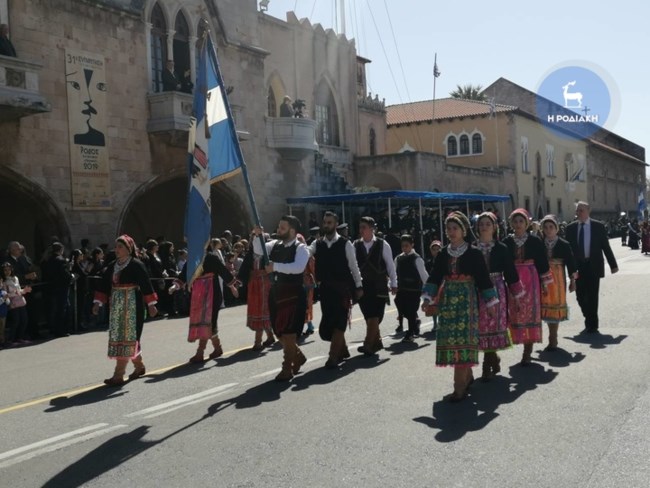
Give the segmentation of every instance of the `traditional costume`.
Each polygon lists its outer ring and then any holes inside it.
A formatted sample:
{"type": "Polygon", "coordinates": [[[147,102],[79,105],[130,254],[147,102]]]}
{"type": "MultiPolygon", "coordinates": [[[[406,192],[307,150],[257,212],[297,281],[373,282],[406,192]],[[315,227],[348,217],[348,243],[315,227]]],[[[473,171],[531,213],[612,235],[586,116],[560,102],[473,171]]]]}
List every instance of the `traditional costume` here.
{"type": "MultiPolygon", "coordinates": [[[[481,252],[471,246],[466,242],[455,248],[450,244],[444,247],[437,256],[432,271],[423,289],[422,297],[425,301],[425,307],[429,304],[438,305],[439,319],[436,340],[436,366],[455,366],[454,393],[446,397],[452,401],[458,401],[464,398],[472,379],[471,368],[478,364],[479,352],[479,300],[477,288],[489,308],[499,304],[499,298],[490,278],[487,266],[481,252]]],[[[460,226],[465,236],[470,235],[470,222],[461,212],[453,212],[446,218],[446,223],[453,222],[460,226]]]]}
{"type": "Polygon", "coordinates": [[[418,313],[422,288],[429,276],[425,268],[424,260],[412,249],[408,254],[404,253],[399,254],[395,259],[395,264],[398,286],[397,292],[395,298],[395,302],[399,315],[407,319],[408,326],[408,330],[402,342],[411,342],[415,336],[419,335],[418,313]]]}
{"type": "MultiPolygon", "coordinates": [[[[499,298],[499,303],[495,309],[496,313],[491,316],[484,301],[479,303],[479,349],[484,352],[483,374],[482,379],[488,380],[500,371],[500,359],[496,352],[512,347],[512,341],[508,324],[508,302],[521,298],[524,294],[524,290],[519,278],[513,259],[507,247],[502,243],[494,239],[489,242],[476,241],[474,245],[482,254],[489,271],[492,282],[499,298]]],[[[499,229],[496,216],[490,212],[485,212],[478,216],[478,222],[485,218],[489,218],[495,229],[499,229]]]]}
{"type": "Polygon", "coordinates": [[[363,295],[359,301],[359,305],[367,325],[367,331],[363,346],[358,347],[358,351],[368,355],[373,355],[383,348],[379,327],[384,317],[385,307],[389,300],[389,285],[388,281],[390,278],[390,288],[397,288],[397,278],[391,249],[389,244],[384,239],[375,236],[367,242],[359,238],[354,244],[356,258],[362,278],[363,288],[363,295]]]}
{"type": "Polygon", "coordinates": [[[313,318],[314,292],[316,283],[315,278],[315,261],[313,257],[310,258],[304,272],[303,281],[306,297],[306,309],[305,322],[307,325],[306,335],[310,335],[314,333],[313,318]]]}
{"type": "Polygon", "coordinates": [[[362,279],[356,260],[354,248],[348,240],[335,232],[331,239],[325,236],[315,241],[309,248],[315,259],[315,276],[319,287],[321,308],[322,313],[319,328],[319,335],[323,340],[331,342],[328,360],[325,367],[334,368],[342,361],[350,357],[344,334],[348,325],[354,296],[354,290],[362,288],[362,279]]]}
{"type": "Polygon", "coordinates": [[[116,366],[113,378],[104,381],[108,386],[119,386],[125,383],[123,378],[129,359],[133,362],[135,370],[128,378],[132,380],[144,375],[146,371],[142,358],[141,338],[145,316],[144,303],[148,306],[155,305],[159,299],[153,289],[149,276],[143,263],[134,257],[135,249],[135,244],[132,238],[127,235],[122,235],[115,241],[124,245],[130,251],[130,256],[123,262],[114,261],[108,264],[96,285],[96,290],[94,296],[94,302],[102,305],[109,304],[109,329],[108,358],[116,360],[116,366]]]}
{"type": "MultiPolygon", "coordinates": [[[[530,363],[533,343],[542,343],[541,308],[541,288],[545,287],[553,281],[544,244],[539,237],[526,232],[523,236],[510,235],[504,241],[514,259],[518,275],[525,291],[524,295],[516,302],[511,300],[508,305],[512,338],[514,344],[525,344],[524,355],[522,359],[522,364],[530,363]]],[[[522,209],[517,209],[510,214],[510,220],[519,215],[529,221],[528,211],[522,209]]]]}
{"type": "MultiPolygon", "coordinates": [[[[301,366],[306,362],[306,358],[297,345],[297,336],[303,328],[306,311],[306,298],[303,286],[303,274],[309,258],[309,252],[306,246],[295,239],[287,243],[280,240],[271,241],[266,243],[266,249],[273,268],[271,275],[271,287],[269,297],[269,305],[270,317],[273,330],[283,344],[284,354],[284,359],[281,372],[276,376],[276,381],[287,381],[299,372],[301,366]]],[[[254,239],[254,251],[261,255],[262,251],[259,239],[254,239]]]]}
{"type": "Polygon", "coordinates": [[[273,345],[275,341],[271,327],[270,315],[268,302],[271,284],[270,278],[262,264],[262,255],[257,255],[252,251],[247,254],[241,267],[239,275],[247,289],[247,327],[256,333],[253,348],[254,351],[260,351],[267,347],[273,345]],[[265,332],[268,339],[262,342],[262,337],[265,332]]]}
{"type": "MultiPolygon", "coordinates": [[[[553,282],[548,284],[546,293],[541,296],[541,318],[549,324],[549,343],[545,350],[552,351],[557,349],[557,335],[559,322],[568,320],[568,308],[566,296],[567,285],[566,280],[565,268],[571,278],[574,279],[577,272],[577,264],[569,243],[565,240],[556,236],[554,240],[544,239],[548,259],[553,282]]],[[[542,228],[546,222],[552,222],[558,230],[558,223],[554,216],[548,215],[541,220],[542,228]]]]}
{"type": "MultiPolygon", "coordinates": [[[[209,355],[209,359],[215,359],[224,354],[218,335],[218,317],[220,309],[224,308],[223,283],[233,287],[236,283],[236,279],[224,263],[221,253],[218,249],[213,253],[206,253],[202,265],[202,274],[193,281],[190,298],[190,320],[188,338],[188,342],[199,342],[195,355],[190,358],[189,363],[201,363],[205,361],[204,354],[208,341],[212,342],[214,351],[209,355]]],[[[185,273],[182,279],[187,277],[185,273]]]]}

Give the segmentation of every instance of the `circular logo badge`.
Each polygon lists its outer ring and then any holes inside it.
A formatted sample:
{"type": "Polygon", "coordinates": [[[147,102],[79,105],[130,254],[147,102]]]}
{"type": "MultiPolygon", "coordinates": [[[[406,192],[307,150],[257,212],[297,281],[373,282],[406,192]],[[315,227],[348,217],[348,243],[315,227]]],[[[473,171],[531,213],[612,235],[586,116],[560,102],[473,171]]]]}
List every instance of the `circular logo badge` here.
{"type": "Polygon", "coordinates": [[[543,124],[557,135],[570,138],[581,138],[590,137],[599,130],[607,125],[611,126],[620,105],[617,100],[614,84],[609,81],[609,77],[602,69],[593,66],[589,67],[575,63],[554,68],[544,77],[537,90],[536,109],[538,117],[543,124]]]}

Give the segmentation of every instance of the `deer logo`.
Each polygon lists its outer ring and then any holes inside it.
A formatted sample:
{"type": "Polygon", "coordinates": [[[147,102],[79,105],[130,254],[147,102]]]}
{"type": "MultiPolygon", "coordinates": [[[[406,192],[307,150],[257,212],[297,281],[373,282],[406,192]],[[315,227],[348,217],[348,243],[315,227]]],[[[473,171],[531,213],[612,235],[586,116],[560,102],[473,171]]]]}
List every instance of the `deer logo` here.
{"type": "Polygon", "coordinates": [[[575,79],[574,81],[569,82],[563,86],[564,106],[566,108],[582,108],[582,96],[583,96],[581,92],[569,92],[569,87],[573,87],[576,83],[575,79]],[[570,104],[571,100],[577,102],[577,104],[570,104]]]}

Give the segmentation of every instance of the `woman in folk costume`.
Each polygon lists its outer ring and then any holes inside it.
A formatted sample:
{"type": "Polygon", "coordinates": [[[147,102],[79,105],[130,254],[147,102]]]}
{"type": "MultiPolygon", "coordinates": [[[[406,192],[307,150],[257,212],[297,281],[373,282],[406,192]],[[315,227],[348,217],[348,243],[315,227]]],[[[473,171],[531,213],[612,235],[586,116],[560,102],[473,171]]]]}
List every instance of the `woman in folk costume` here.
{"type": "MultiPolygon", "coordinates": [[[[238,298],[237,280],[227,268],[220,250],[212,252],[206,252],[198,277],[193,282],[191,286],[190,305],[190,321],[188,337],[188,342],[199,342],[195,355],[189,359],[189,363],[198,364],[205,362],[204,354],[208,341],[212,342],[213,350],[207,358],[215,359],[223,355],[223,351],[218,334],[218,317],[220,309],[224,307],[223,283],[226,283],[235,298],[238,298]]],[[[186,269],[181,280],[187,277],[186,269]]]]}
{"type": "Polygon", "coordinates": [[[547,293],[541,296],[541,318],[547,322],[549,330],[549,341],[545,351],[553,351],[557,349],[558,341],[558,332],[559,322],[568,320],[568,309],[566,297],[566,279],[565,268],[570,278],[569,291],[574,292],[576,287],[577,265],[568,241],[558,237],[559,226],[556,217],[552,215],[546,215],[541,222],[547,254],[554,283],[549,284],[547,293]]]}
{"type": "Polygon", "coordinates": [[[108,358],[117,360],[113,376],[103,381],[107,386],[120,386],[126,383],[124,376],[129,359],[133,362],[134,370],[128,380],[137,379],[146,373],[141,351],[141,338],[144,321],[144,304],[146,303],[149,317],[154,317],[158,313],[156,305],[158,298],[152,287],[150,278],[143,263],[135,257],[136,247],[132,238],[125,234],[117,238],[115,245],[115,261],[108,264],[96,285],[96,290],[94,295],[93,314],[98,315],[100,306],[109,303],[109,331],[108,358]]]}
{"type": "Polygon", "coordinates": [[[479,349],[484,352],[484,359],[482,371],[482,380],[487,381],[500,372],[500,358],[497,352],[511,347],[512,343],[508,326],[508,301],[517,300],[524,295],[524,290],[519,278],[511,253],[505,245],[497,240],[498,236],[498,224],[496,216],[490,212],[485,212],[479,215],[477,222],[479,238],[473,246],[481,251],[490,273],[490,277],[499,296],[499,303],[496,307],[496,314],[490,315],[484,301],[479,303],[479,349]]]}
{"type": "Polygon", "coordinates": [[[528,232],[530,218],[528,213],[523,207],[513,211],[509,217],[510,224],[515,233],[508,236],[504,241],[515,261],[516,269],[525,291],[524,295],[516,301],[512,301],[508,304],[512,339],[514,344],[524,344],[524,349],[520,365],[525,366],[531,363],[533,344],[542,342],[541,308],[541,294],[547,292],[547,288],[553,281],[544,244],[540,238],[528,232]]]}
{"type": "MultiPolygon", "coordinates": [[[[314,333],[313,316],[314,294],[316,282],[315,277],[315,258],[311,255],[304,272],[304,285],[307,303],[307,309],[305,318],[305,322],[307,325],[307,330],[301,335],[308,336],[314,333]]],[[[303,234],[297,234],[297,240],[306,246],[306,241],[302,235],[303,234]]]]}
{"type": "MultiPolygon", "coordinates": [[[[263,256],[253,252],[253,246],[251,243],[249,251],[244,259],[239,275],[247,291],[247,327],[255,333],[254,344],[252,348],[253,351],[260,351],[267,347],[271,346],[276,342],[271,325],[268,299],[271,285],[270,277],[264,268],[263,263],[263,256]],[[266,334],[266,340],[262,341],[264,334],[266,334]]],[[[252,239],[258,238],[253,235],[252,239]]]]}
{"type": "Polygon", "coordinates": [[[470,222],[462,212],[452,212],[445,220],[446,232],[449,242],[441,251],[437,257],[430,275],[423,289],[423,310],[428,313],[430,307],[437,306],[439,313],[436,346],[436,366],[454,366],[454,391],[444,398],[455,403],[462,400],[467,396],[467,389],[473,380],[472,367],[478,365],[479,345],[479,300],[485,301],[489,314],[494,315],[500,300],[490,278],[487,266],[481,252],[469,245],[471,233],[470,222]],[[480,290],[480,299],[476,289],[480,290]]]}

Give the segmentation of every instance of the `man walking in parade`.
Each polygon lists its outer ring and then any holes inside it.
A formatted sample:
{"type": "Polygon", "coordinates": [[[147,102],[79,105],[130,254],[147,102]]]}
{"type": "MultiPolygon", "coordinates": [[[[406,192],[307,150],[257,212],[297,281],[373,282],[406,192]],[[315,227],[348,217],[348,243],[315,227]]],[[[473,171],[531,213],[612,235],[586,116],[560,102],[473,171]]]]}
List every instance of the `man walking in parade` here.
{"type": "Polygon", "coordinates": [[[391,248],[385,240],[375,235],[375,222],[373,217],[361,217],[359,224],[359,232],[361,236],[354,244],[357,261],[361,273],[363,285],[363,295],[359,301],[360,308],[366,321],[367,329],[364,344],[357,349],[366,355],[373,355],[383,348],[379,326],[384,316],[385,307],[388,302],[389,284],[390,279],[390,293],[395,294],[397,290],[397,278],[391,248]]]}
{"type": "MultiPolygon", "coordinates": [[[[264,267],[271,277],[271,287],[269,295],[269,309],[272,327],[276,335],[283,346],[284,358],[281,372],[275,377],[276,381],[288,381],[299,372],[301,366],[305,364],[306,358],[297,345],[297,337],[303,327],[306,310],[306,297],[303,287],[303,274],[310,256],[309,251],[305,245],[298,242],[296,238],[301,222],[294,216],[286,215],[280,219],[277,229],[277,240],[273,240],[265,244],[270,261],[264,267]]],[[[252,230],[256,237],[253,244],[255,254],[263,254],[262,246],[259,237],[263,232],[262,228],[256,227],[252,230]]]]}
{"type": "Polygon", "coordinates": [[[319,328],[319,335],[323,340],[331,342],[329,354],[326,367],[332,369],[337,367],[340,362],[350,357],[344,334],[348,323],[353,300],[358,300],[363,294],[361,275],[357,264],[354,247],[351,242],[337,233],[337,227],[339,223],[338,216],[334,213],[329,211],[324,214],[321,230],[324,236],[314,241],[310,247],[310,251],[316,261],[316,281],[319,286],[322,316],[319,328]]]}

